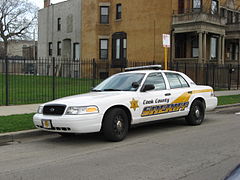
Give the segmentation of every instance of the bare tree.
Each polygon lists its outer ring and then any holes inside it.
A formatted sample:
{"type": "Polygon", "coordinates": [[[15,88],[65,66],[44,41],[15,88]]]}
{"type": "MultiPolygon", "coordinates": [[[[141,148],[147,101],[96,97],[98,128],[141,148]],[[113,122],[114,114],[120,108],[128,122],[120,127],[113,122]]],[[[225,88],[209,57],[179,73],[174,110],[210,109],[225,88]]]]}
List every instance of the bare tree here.
{"type": "Polygon", "coordinates": [[[4,56],[7,56],[8,52],[8,41],[12,39],[21,39],[26,38],[29,36],[31,29],[36,22],[37,16],[37,7],[35,6],[27,0],[0,0],[0,37],[4,43],[4,56]]]}

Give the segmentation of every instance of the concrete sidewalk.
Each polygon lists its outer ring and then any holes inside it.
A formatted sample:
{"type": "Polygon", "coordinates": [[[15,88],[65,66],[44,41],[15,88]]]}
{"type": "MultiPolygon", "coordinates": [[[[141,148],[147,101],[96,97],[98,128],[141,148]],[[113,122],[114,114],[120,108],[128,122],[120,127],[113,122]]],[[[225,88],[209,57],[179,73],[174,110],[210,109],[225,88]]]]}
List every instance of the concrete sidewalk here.
{"type": "Polygon", "coordinates": [[[231,90],[229,91],[217,91],[213,92],[215,93],[215,96],[223,96],[236,95],[240,95],[240,90],[231,90]]]}
{"type": "Polygon", "coordinates": [[[0,116],[5,116],[19,114],[23,114],[32,113],[36,112],[39,105],[40,104],[30,104],[26,105],[21,105],[5,106],[0,106],[0,116]]]}
{"type": "MultiPolygon", "coordinates": [[[[0,116],[5,116],[9,115],[18,114],[33,113],[36,112],[39,105],[40,104],[29,104],[31,105],[27,104],[29,105],[22,105],[6,106],[0,106],[0,116]]],[[[236,95],[240,95],[240,90],[234,90],[230,91],[215,91],[215,95],[217,96],[221,96],[236,95]]]]}

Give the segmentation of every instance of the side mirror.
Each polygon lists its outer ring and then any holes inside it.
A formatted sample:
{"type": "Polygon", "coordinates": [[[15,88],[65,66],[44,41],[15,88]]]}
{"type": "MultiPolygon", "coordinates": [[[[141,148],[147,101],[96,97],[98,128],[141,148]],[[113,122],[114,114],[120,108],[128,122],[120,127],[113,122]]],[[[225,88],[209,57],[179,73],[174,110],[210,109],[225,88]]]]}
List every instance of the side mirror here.
{"type": "Polygon", "coordinates": [[[139,83],[137,82],[133,82],[132,84],[132,88],[136,88],[135,89],[139,87],[139,83]]]}
{"type": "Polygon", "coordinates": [[[155,86],[152,84],[148,84],[144,85],[141,91],[144,92],[149,91],[155,89],[155,86]]]}

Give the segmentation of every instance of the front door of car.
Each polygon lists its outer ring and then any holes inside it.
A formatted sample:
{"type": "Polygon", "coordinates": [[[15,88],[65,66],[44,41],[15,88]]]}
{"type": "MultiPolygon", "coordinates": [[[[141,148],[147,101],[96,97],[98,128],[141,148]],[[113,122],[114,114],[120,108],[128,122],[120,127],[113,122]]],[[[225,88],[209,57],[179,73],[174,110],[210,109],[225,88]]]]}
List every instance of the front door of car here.
{"type": "Polygon", "coordinates": [[[158,73],[150,73],[146,79],[139,93],[139,104],[140,112],[139,117],[135,120],[137,121],[136,123],[146,122],[156,120],[162,119],[166,119],[168,115],[166,114],[168,114],[165,110],[167,105],[172,101],[171,94],[167,88],[165,80],[161,72],[156,72],[158,73]],[[151,88],[152,84],[154,89],[145,91],[143,88],[147,86],[151,88]]]}

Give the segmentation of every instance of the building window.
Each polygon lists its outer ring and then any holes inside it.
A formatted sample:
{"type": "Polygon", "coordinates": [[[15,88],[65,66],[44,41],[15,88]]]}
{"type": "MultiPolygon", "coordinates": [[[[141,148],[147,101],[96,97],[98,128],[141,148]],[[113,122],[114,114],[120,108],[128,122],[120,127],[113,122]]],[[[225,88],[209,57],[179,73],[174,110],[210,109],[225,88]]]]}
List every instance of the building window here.
{"type": "Polygon", "coordinates": [[[119,33],[114,33],[112,37],[113,37],[112,44],[113,42],[113,59],[115,60],[119,60],[126,59],[127,57],[127,37],[126,33],[122,32],[117,32],[119,33]]]}
{"type": "Polygon", "coordinates": [[[185,10],[185,4],[184,0],[178,0],[178,12],[179,14],[183,14],[185,10]]]}
{"type": "Polygon", "coordinates": [[[60,31],[61,31],[61,18],[58,18],[57,21],[57,30],[60,31]]]}
{"type": "Polygon", "coordinates": [[[105,6],[101,6],[100,9],[100,24],[109,24],[109,7],[105,6]]]}
{"type": "Polygon", "coordinates": [[[178,33],[180,34],[176,34],[175,39],[175,58],[186,58],[187,56],[187,35],[184,33],[178,33]]]}
{"type": "Polygon", "coordinates": [[[61,53],[62,45],[60,41],[58,42],[57,43],[57,55],[60,56],[61,56],[61,53]]]}
{"type": "Polygon", "coordinates": [[[239,23],[239,13],[237,13],[235,14],[236,18],[236,23],[239,23]]]}
{"type": "Polygon", "coordinates": [[[127,39],[123,39],[123,58],[127,58],[127,39]]]}
{"type": "Polygon", "coordinates": [[[198,37],[197,36],[193,36],[191,41],[192,49],[192,58],[197,58],[199,55],[199,46],[198,37]]]}
{"type": "Polygon", "coordinates": [[[223,8],[221,8],[220,11],[220,16],[222,17],[226,17],[226,13],[225,15],[226,10],[223,8]]]}
{"type": "Polygon", "coordinates": [[[211,14],[217,14],[218,12],[218,0],[212,0],[211,7],[211,14]]]}
{"type": "Polygon", "coordinates": [[[235,60],[238,60],[239,58],[239,46],[240,45],[236,44],[236,48],[235,51],[236,49],[235,54],[235,60]]]}
{"type": "Polygon", "coordinates": [[[227,14],[227,23],[230,24],[233,22],[233,13],[230,11],[228,11],[227,14]]]}
{"type": "Polygon", "coordinates": [[[116,59],[120,59],[120,42],[121,40],[120,39],[116,39],[116,59]]]}
{"type": "Polygon", "coordinates": [[[212,60],[216,60],[217,58],[217,38],[215,37],[211,37],[211,43],[210,52],[211,54],[210,59],[212,60]]]}
{"type": "Polygon", "coordinates": [[[79,43],[74,43],[73,46],[73,58],[75,61],[79,61],[80,57],[80,47],[79,43]]]}
{"type": "Polygon", "coordinates": [[[121,4],[117,4],[116,7],[116,20],[118,20],[122,18],[122,5],[121,4]]]}
{"type": "Polygon", "coordinates": [[[108,39],[100,39],[100,49],[99,47],[100,51],[99,53],[100,55],[100,59],[108,59],[108,39]]]}
{"type": "Polygon", "coordinates": [[[238,60],[239,49],[239,45],[236,43],[231,43],[230,46],[230,57],[231,59],[230,60],[234,61],[238,60]]]}
{"type": "Polygon", "coordinates": [[[48,48],[48,52],[49,56],[52,56],[52,51],[53,47],[52,42],[49,42],[48,48]]]}
{"type": "Polygon", "coordinates": [[[202,0],[193,0],[193,9],[201,9],[202,4],[201,6],[202,3],[202,0]]]}

